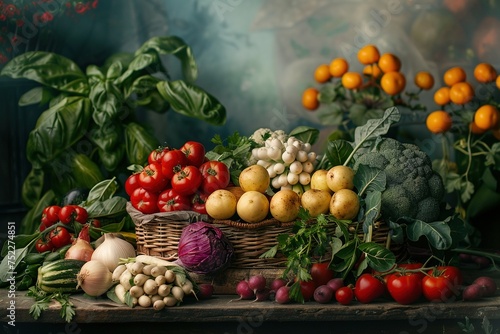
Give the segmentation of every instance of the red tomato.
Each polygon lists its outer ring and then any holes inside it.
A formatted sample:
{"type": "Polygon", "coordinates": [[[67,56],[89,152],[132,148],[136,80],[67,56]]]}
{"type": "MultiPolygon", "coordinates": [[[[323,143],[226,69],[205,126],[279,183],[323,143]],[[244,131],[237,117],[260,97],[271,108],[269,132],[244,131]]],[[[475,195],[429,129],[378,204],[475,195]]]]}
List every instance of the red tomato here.
{"type": "Polygon", "coordinates": [[[335,294],[335,298],[340,304],[344,305],[348,305],[352,302],[354,295],[353,290],[349,287],[347,285],[336,290],[335,294]]]}
{"type": "Polygon", "coordinates": [[[200,170],[203,177],[201,188],[204,193],[210,194],[216,190],[225,188],[229,185],[230,179],[230,173],[227,165],[222,162],[218,161],[209,161],[204,163],[200,166],[200,170]]]}
{"type": "Polygon", "coordinates": [[[43,237],[41,237],[36,241],[35,246],[36,250],[40,253],[42,253],[47,251],[51,251],[55,248],[54,247],[51,240],[43,237]]]}
{"type": "Polygon", "coordinates": [[[328,268],[329,262],[321,262],[319,263],[313,263],[311,267],[310,272],[312,279],[316,285],[317,287],[321,285],[326,285],[329,280],[331,280],[334,276],[334,271],[328,268]]]}
{"type": "Polygon", "coordinates": [[[59,218],[58,214],[61,208],[61,207],[56,205],[52,205],[47,207],[43,210],[41,219],[41,223],[45,225],[45,227],[49,227],[58,222],[59,218]]]}
{"type": "Polygon", "coordinates": [[[71,205],[66,205],[68,206],[63,206],[60,210],[58,214],[60,222],[67,225],[73,222],[76,215],[76,211],[75,206],[71,205]]]}
{"type": "Polygon", "coordinates": [[[314,295],[314,292],[316,288],[315,282],[311,280],[309,281],[301,281],[300,284],[300,288],[304,301],[308,301],[312,299],[314,295]]]}
{"type": "Polygon", "coordinates": [[[56,228],[50,231],[49,236],[50,239],[55,249],[56,248],[57,249],[69,244],[71,241],[71,235],[66,228],[61,226],[57,226],[56,228]]]}
{"type": "Polygon", "coordinates": [[[138,181],[140,186],[145,189],[153,192],[158,193],[167,187],[169,180],[163,175],[161,163],[157,162],[154,162],[144,167],[144,169],[139,173],[139,177],[138,181]]]}
{"type": "Polygon", "coordinates": [[[77,205],[74,205],[75,210],[74,213],[74,221],[76,221],[80,223],[81,224],[85,224],[87,221],[88,217],[88,213],[86,209],[77,205]]]}
{"type": "Polygon", "coordinates": [[[174,189],[167,189],[161,193],[158,197],[158,201],[157,205],[161,213],[162,212],[180,211],[187,210],[191,210],[191,202],[188,196],[181,195],[177,193],[174,189]]]}
{"type": "Polygon", "coordinates": [[[392,298],[397,302],[404,305],[410,304],[418,300],[422,295],[422,280],[421,276],[417,273],[409,273],[407,274],[396,273],[388,275],[387,280],[387,289],[392,298]]]}
{"type": "Polygon", "coordinates": [[[428,274],[422,280],[423,290],[423,294],[426,299],[432,302],[446,302],[455,296],[459,294],[458,288],[463,282],[463,277],[459,268],[451,266],[437,266],[435,269],[429,270],[428,274]]]}
{"type": "Polygon", "coordinates": [[[199,192],[194,194],[191,200],[191,202],[192,210],[198,213],[203,214],[207,214],[206,207],[206,201],[208,197],[208,195],[204,193],[199,193],[199,192]]]}
{"type": "Polygon", "coordinates": [[[126,179],[125,184],[125,190],[128,196],[130,197],[135,189],[139,188],[140,187],[139,180],[139,173],[136,173],[132,174],[126,179]]]}
{"type": "Polygon", "coordinates": [[[356,299],[362,303],[368,303],[384,295],[385,291],[385,285],[382,280],[368,273],[365,273],[358,277],[355,284],[354,293],[356,299]]]}
{"type": "Polygon", "coordinates": [[[188,141],[179,149],[185,154],[190,165],[192,165],[196,167],[200,167],[204,161],[205,159],[205,147],[201,143],[194,141],[188,141]]]}
{"type": "Polygon", "coordinates": [[[168,147],[164,147],[160,146],[152,151],[150,153],[148,156],[148,163],[150,164],[154,162],[161,162],[161,159],[165,153],[169,151],[171,149],[168,147]]]}
{"type": "Polygon", "coordinates": [[[176,173],[189,164],[189,162],[185,154],[180,150],[175,149],[169,151],[164,154],[161,160],[162,172],[163,176],[170,180],[171,180],[175,173],[176,173]]]}
{"type": "Polygon", "coordinates": [[[181,195],[189,196],[193,194],[197,191],[200,186],[202,182],[202,175],[200,171],[197,167],[190,165],[186,166],[176,173],[171,180],[171,185],[174,190],[181,195]]]}
{"type": "Polygon", "coordinates": [[[132,206],[143,213],[149,214],[153,213],[158,212],[157,202],[158,200],[158,195],[155,193],[147,190],[139,186],[132,194],[130,199],[132,206]]]}
{"type": "Polygon", "coordinates": [[[437,266],[436,268],[429,271],[428,274],[440,274],[445,277],[450,279],[451,280],[453,284],[459,286],[463,284],[463,275],[459,268],[454,266],[437,266]]]}
{"type": "Polygon", "coordinates": [[[99,220],[97,219],[91,219],[90,222],[91,226],[96,228],[100,228],[101,226],[101,224],[99,220]]]}
{"type": "Polygon", "coordinates": [[[47,228],[45,224],[43,223],[41,223],[39,227],[39,231],[41,232],[45,230],[47,228]]]}

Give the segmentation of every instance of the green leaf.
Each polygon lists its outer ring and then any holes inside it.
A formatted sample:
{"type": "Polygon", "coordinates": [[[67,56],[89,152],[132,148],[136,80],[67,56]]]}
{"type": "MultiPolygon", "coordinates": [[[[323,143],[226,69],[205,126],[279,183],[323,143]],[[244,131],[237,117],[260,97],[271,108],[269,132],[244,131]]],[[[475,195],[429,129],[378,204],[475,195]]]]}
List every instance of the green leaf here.
{"type": "MultiPolygon", "coordinates": [[[[0,264],[0,282],[7,282],[11,276],[17,266],[21,261],[31,250],[34,243],[37,239],[40,233],[28,236],[24,236],[22,241],[27,243],[25,247],[19,248],[16,247],[12,254],[9,247],[8,254],[3,258],[0,264]]],[[[10,244],[8,239],[5,243],[10,244]]]]}
{"type": "Polygon", "coordinates": [[[348,141],[341,139],[328,142],[326,152],[326,156],[328,160],[332,166],[341,165],[345,162],[352,152],[353,148],[348,141]]]}
{"type": "Polygon", "coordinates": [[[160,62],[157,54],[151,53],[145,53],[143,54],[138,54],[133,58],[129,64],[127,69],[121,76],[117,78],[116,83],[118,85],[122,85],[127,80],[131,78],[133,79],[132,75],[145,69],[149,67],[154,64],[159,64],[160,62]]]}
{"type": "Polygon", "coordinates": [[[117,197],[110,198],[103,201],[96,201],[91,204],[87,206],[84,206],[88,212],[89,218],[101,218],[125,213],[126,209],[127,200],[123,197],[115,196],[117,197]]]}
{"type": "Polygon", "coordinates": [[[333,103],[327,108],[326,108],[318,110],[317,115],[322,125],[329,126],[329,125],[333,126],[337,126],[341,124],[343,120],[344,116],[344,112],[341,107],[338,103],[333,103]]]}
{"type": "Polygon", "coordinates": [[[161,54],[171,54],[178,58],[181,62],[182,70],[184,78],[189,82],[194,82],[196,79],[198,74],[197,67],[191,48],[180,38],[175,36],[168,36],[164,37],[154,37],[144,43],[135,53],[136,56],[140,54],[147,53],[153,50],[161,54]]]}
{"type": "Polygon", "coordinates": [[[375,191],[369,191],[365,199],[365,209],[363,221],[363,229],[366,234],[368,231],[368,227],[374,223],[380,216],[381,205],[382,201],[381,199],[382,195],[382,191],[373,190],[375,191]]]}
{"type": "Polygon", "coordinates": [[[299,126],[292,130],[288,135],[293,136],[305,143],[308,143],[312,145],[317,141],[319,135],[319,131],[318,129],[306,126],[299,126]]]}
{"type": "Polygon", "coordinates": [[[99,158],[102,164],[105,169],[111,172],[115,171],[123,159],[125,155],[125,144],[120,144],[111,150],[105,151],[101,149],[98,149],[99,158]]]}
{"type": "Polygon", "coordinates": [[[413,219],[404,218],[408,223],[406,230],[408,238],[412,241],[417,241],[421,236],[425,236],[429,242],[431,246],[439,250],[444,250],[449,248],[452,244],[451,230],[447,222],[443,221],[438,221],[430,223],[427,223],[419,220],[413,219]]]}
{"type": "Polygon", "coordinates": [[[73,174],[77,183],[85,188],[89,189],[104,179],[103,175],[97,164],[93,161],[85,154],[74,154],[72,157],[72,168],[73,174]]]}
{"type": "Polygon", "coordinates": [[[396,258],[394,254],[388,249],[381,245],[374,242],[367,242],[359,245],[358,247],[360,251],[364,252],[369,266],[377,271],[384,272],[389,270],[393,267],[396,262],[396,258]]]}
{"type": "Polygon", "coordinates": [[[43,112],[38,119],[35,127],[29,134],[27,145],[27,157],[33,166],[33,168],[40,168],[54,160],[60,153],[66,150],[84,136],[87,132],[91,114],[89,99],[78,97],[71,97],[64,99],[54,106],[43,112]]]}
{"type": "Polygon", "coordinates": [[[492,145],[487,153],[485,160],[485,165],[488,166],[492,165],[495,169],[500,170],[500,143],[498,142],[492,145]]]}
{"type": "Polygon", "coordinates": [[[54,192],[51,188],[43,195],[33,208],[30,209],[21,222],[19,231],[18,232],[22,234],[30,234],[37,230],[39,226],[42,213],[44,208],[54,203],[56,197],[54,192]]]}
{"type": "Polygon", "coordinates": [[[26,52],[14,58],[6,64],[0,74],[14,78],[22,78],[35,81],[58,90],[65,92],[74,93],[84,95],[88,94],[88,88],[87,79],[76,63],[65,57],[57,54],[41,51],[26,52]]]}
{"type": "Polygon", "coordinates": [[[358,193],[361,197],[365,192],[376,191],[381,192],[385,190],[386,186],[386,175],[384,171],[377,168],[372,167],[365,165],[360,165],[356,171],[356,176],[354,179],[354,186],[358,189],[358,193]]]}
{"type": "Polygon", "coordinates": [[[27,207],[32,208],[39,201],[42,194],[44,182],[44,172],[42,169],[38,169],[32,168],[30,172],[24,181],[22,187],[22,196],[23,202],[27,207]]]}
{"type": "Polygon", "coordinates": [[[105,123],[103,126],[97,126],[90,131],[88,138],[101,150],[105,152],[109,152],[113,151],[116,146],[122,141],[123,135],[123,128],[121,124],[116,122],[105,123]]]}
{"type": "Polygon", "coordinates": [[[8,239],[9,241],[4,242],[1,252],[0,256],[3,257],[7,256],[9,251],[9,245],[13,246],[14,244],[16,249],[20,249],[25,247],[29,245],[33,240],[33,239],[37,239],[40,235],[40,231],[32,234],[27,235],[23,234],[21,234],[15,235],[11,240],[10,236],[8,239]]]}
{"type": "Polygon", "coordinates": [[[125,135],[125,148],[128,160],[132,164],[137,164],[142,165],[147,162],[147,159],[150,152],[159,146],[157,139],[147,131],[142,126],[134,122],[126,124],[124,133],[125,135]]]}
{"type": "Polygon", "coordinates": [[[97,201],[104,201],[108,199],[112,198],[118,189],[118,184],[114,178],[110,179],[104,180],[96,184],[90,191],[86,201],[81,205],[89,206],[97,201]]]}
{"type": "Polygon", "coordinates": [[[168,101],[174,111],[183,115],[199,119],[213,125],[223,125],[226,120],[226,111],[222,104],[213,96],[194,85],[181,81],[162,81],[157,84],[157,89],[164,99],[168,101]]]}
{"type": "Polygon", "coordinates": [[[18,102],[19,106],[26,106],[36,104],[42,105],[49,102],[49,101],[52,97],[52,95],[47,88],[43,87],[35,87],[22,95],[18,102]]]}
{"type": "Polygon", "coordinates": [[[93,111],[92,116],[95,123],[101,127],[104,125],[116,121],[125,112],[123,106],[125,100],[119,88],[109,81],[100,81],[95,83],[91,86],[91,90],[89,96],[93,106],[93,111]]]}

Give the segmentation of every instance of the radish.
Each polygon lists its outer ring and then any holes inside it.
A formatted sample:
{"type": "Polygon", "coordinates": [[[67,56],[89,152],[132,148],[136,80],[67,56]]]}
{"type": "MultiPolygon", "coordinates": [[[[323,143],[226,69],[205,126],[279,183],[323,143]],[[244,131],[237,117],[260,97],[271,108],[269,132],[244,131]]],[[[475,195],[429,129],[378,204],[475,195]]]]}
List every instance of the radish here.
{"type": "Polygon", "coordinates": [[[251,276],[248,280],[248,287],[253,290],[254,294],[258,291],[260,290],[264,290],[266,287],[266,278],[262,275],[254,275],[256,276],[251,276]]]}
{"type": "Polygon", "coordinates": [[[325,285],[320,285],[315,289],[314,294],[313,296],[315,301],[322,304],[325,304],[330,302],[333,296],[333,292],[331,288],[329,286],[325,285]]]}
{"type": "Polygon", "coordinates": [[[487,297],[495,295],[497,289],[497,285],[495,281],[490,277],[482,276],[477,278],[476,278],[473,283],[478,285],[482,288],[483,292],[483,295],[487,297]]]}
{"type": "Polygon", "coordinates": [[[206,283],[201,283],[203,284],[198,284],[199,293],[198,294],[201,300],[202,299],[208,299],[212,297],[214,291],[214,287],[212,284],[206,283]]]}
{"type": "Polygon", "coordinates": [[[270,296],[270,289],[268,288],[263,288],[265,289],[257,290],[255,293],[255,297],[256,297],[254,301],[259,302],[261,301],[265,301],[269,300],[270,296]]]}
{"type": "Polygon", "coordinates": [[[275,292],[281,287],[286,285],[286,280],[282,278],[277,278],[272,281],[270,285],[270,290],[275,292]]]}
{"type": "Polygon", "coordinates": [[[344,286],[344,283],[342,278],[333,278],[327,282],[327,286],[331,288],[333,292],[334,293],[340,288],[344,286]]]}
{"type": "Polygon", "coordinates": [[[478,284],[473,284],[466,287],[465,287],[462,293],[462,297],[464,301],[469,301],[476,300],[480,299],[483,295],[483,288],[478,284]]]}
{"type": "Polygon", "coordinates": [[[248,281],[244,280],[238,283],[236,287],[236,293],[241,297],[237,300],[247,300],[255,298],[255,296],[254,292],[249,286],[248,281]]]}
{"type": "Polygon", "coordinates": [[[290,287],[286,286],[281,286],[276,292],[275,297],[275,301],[280,304],[285,304],[290,302],[291,300],[289,294],[290,287]]]}

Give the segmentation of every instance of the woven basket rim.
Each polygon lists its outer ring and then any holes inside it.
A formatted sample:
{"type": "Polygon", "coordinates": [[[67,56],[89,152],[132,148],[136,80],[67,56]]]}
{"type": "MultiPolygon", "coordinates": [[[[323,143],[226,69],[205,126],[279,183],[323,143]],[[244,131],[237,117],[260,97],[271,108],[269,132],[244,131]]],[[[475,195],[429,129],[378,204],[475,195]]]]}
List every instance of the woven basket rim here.
{"type": "Polygon", "coordinates": [[[274,218],[270,218],[259,222],[254,223],[250,223],[243,221],[227,219],[223,220],[211,220],[210,222],[214,224],[219,224],[238,228],[243,229],[251,230],[252,229],[258,229],[264,227],[272,226],[277,227],[289,227],[294,225],[295,221],[289,222],[281,222],[274,218]]]}

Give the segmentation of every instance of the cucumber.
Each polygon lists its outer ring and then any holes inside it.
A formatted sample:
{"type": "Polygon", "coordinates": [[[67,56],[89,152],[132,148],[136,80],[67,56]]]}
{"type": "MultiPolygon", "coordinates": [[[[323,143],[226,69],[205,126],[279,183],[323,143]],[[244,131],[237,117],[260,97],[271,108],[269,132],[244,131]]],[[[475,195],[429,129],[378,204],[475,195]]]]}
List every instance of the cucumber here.
{"type": "Polygon", "coordinates": [[[28,265],[35,264],[42,264],[42,263],[47,255],[52,252],[48,251],[45,251],[47,252],[39,253],[30,253],[26,255],[24,259],[28,265]]]}
{"type": "Polygon", "coordinates": [[[85,263],[85,261],[68,259],[61,259],[56,261],[45,264],[38,269],[38,275],[36,284],[38,288],[46,292],[58,292],[75,293],[81,290],[76,288],[78,284],[77,279],[77,274],[80,272],[81,268],[85,263]]]}

